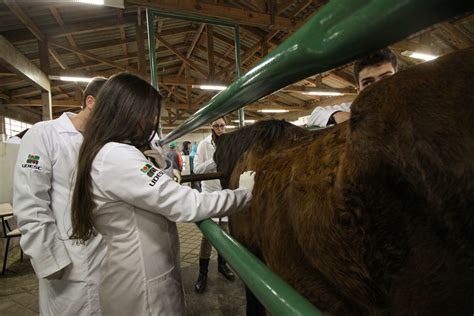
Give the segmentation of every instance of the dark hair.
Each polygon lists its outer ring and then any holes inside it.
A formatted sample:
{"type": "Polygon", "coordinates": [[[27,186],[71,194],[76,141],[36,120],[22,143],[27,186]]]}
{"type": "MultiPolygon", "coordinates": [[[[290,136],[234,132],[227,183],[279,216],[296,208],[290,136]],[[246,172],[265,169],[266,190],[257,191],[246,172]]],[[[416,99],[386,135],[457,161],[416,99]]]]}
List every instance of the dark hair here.
{"type": "Polygon", "coordinates": [[[212,125],[212,123],[218,120],[223,119],[226,124],[227,124],[227,121],[225,116],[221,116],[223,117],[220,117],[216,119],[209,123],[212,125]]]}
{"type": "Polygon", "coordinates": [[[96,98],[100,90],[107,80],[107,78],[103,77],[94,77],[91,82],[89,82],[85,89],[84,88],[82,99],[82,108],[85,108],[87,96],[91,96],[95,98],[96,98]]]}
{"type": "Polygon", "coordinates": [[[189,152],[188,145],[191,145],[191,142],[187,141],[184,141],[182,145],[182,149],[183,155],[187,155],[191,154],[189,152]]]}
{"type": "Polygon", "coordinates": [[[391,63],[396,72],[398,64],[396,55],[388,48],[385,48],[374,52],[362,58],[355,62],[354,67],[354,76],[357,86],[359,82],[359,75],[361,71],[365,68],[374,66],[378,66],[385,63],[391,63]]]}
{"type": "Polygon", "coordinates": [[[145,148],[153,138],[158,127],[158,120],[154,123],[154,119],[160,116],[162,98],[158,91],[145,81],[137,76],[126,73],[120,73],[110,78],[104,85],[98,95],[95,106],[86,125],[83,142],[79,152],[77,176],[72,201],[72,239],[78,239],[83,243],[95,234],[92,219],[92,212],[96,205],[93,200],[91,170],[94,159],[102,147],[109,142],[127,143],[141,150],[145,148]]]}

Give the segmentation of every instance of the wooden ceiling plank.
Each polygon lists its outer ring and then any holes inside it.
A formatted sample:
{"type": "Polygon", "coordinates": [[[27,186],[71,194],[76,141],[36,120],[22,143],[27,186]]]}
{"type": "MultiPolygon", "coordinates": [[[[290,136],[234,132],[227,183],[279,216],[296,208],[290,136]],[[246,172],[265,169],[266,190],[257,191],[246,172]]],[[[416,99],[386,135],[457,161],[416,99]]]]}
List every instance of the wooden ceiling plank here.
{"type": "MultiPolygon", "coordinates": [[[[46,27],[42,27],[42,33],[47,38],[58,38],[70,35],[74,35],[101,31],[116,28],[121,25],[128,26],[134,25],[136,21],[136,17],[128,16],[127,17],[119,18],[115,17],[106,19],[96,19],[88,21],[83,21],[79,23],[69,23],[63,27],[59,27],[56,25],[46,27]]],[[[23,43],[35,40],[36,36],[31,36],[30,32],[22,32],[18,30],[12,30],[14,31],[3,32],[4,36],[9,39],[13,43],[23,43]]]]}
{"type": "MultiPolygon", "coordinates": [[[[57,23],[60,27],[64,27],[65,25],[63,20],[57,7],[50,7],[50,11],[52,14],[57,23]]],[[[74,47],[77,47],[77,45],[72,35],[70,34],[66,35],[67,38],[69,43],[74,47]]],[[[79,54],[75,54],[84,65],[85,61],[85,60],[83,56],[79,54]]]]}
{"type": "Polygon", "coordinates": [[[283,17],[277,16],[276,15],[273,22],[270,14],[258,12],[216,4],[200,2],[197,0],[126,0],[126,3],[160,10],[171,11],[175,13],[181,13],[193,15],[198,15],[210,17],[214,17],[218,16],[220,19],[243,25],[252,25],[265,28],[272,26],[277,29],[288,30],[295,30],[301,25],[293,20],[283,17]]]}
{"type": "Polygon", "coordinates": [[[37,39],[43,41],[45,40],[45,36],[43,34],[35,24],[21,8],[14,0],[4,0],[5,5],[11,10],[14,14],[28,29],[37,39]]]}

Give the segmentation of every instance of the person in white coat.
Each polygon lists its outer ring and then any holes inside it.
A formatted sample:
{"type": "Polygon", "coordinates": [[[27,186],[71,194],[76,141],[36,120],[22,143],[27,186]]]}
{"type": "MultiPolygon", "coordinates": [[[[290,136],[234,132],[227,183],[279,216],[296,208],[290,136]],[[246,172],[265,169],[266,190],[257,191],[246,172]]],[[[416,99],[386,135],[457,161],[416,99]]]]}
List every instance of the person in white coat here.
{"type": "Polygon", "coordinates": [[[101,307],[104,315],[184,315],[185,303],[181,281],[179,239],[175,222],[194,222],[213,216],[221,216],[244,209],[250,204],[254,173],[245,173],[241,178],[241,188],[210,193],[201,193],[186,186],[182,186],[175,182],[158,167],[150,162],[143,153],[157,128],[162,99],[158,91],[141,78],[127,73],[121,73],[110,78],[98,96],[96,109],[88,123],[79,155],[79,164],[72,205],[73,238],[86,243],[98,233],[104,237],[108,247],[101,271],[100,296],[101,307]]]}
{"type": "MultiPolygon", "coordinates": [[[[354,66],[354,77],[358,87],[358,91],[361,91],[373,83],[377,82],[396,73],[398,67],[397,58],[393,52],[387,48],[385,48],[372,53],[357,61],[354,66]]],[[[316,107],[313,111],[308,119],[307,126],[313,126],[326,127],[330,125],[340,124],[350,118],[350,113],[351,103],[343,103],[338,105],[323,107],[316,107]]]]}
{"type": "MultiPolygon", "coordinates": [[[[217,171],[217,167],[213,159],[213,157],[215,150],[215,140],[220,136],[225,133],[226,121],[224,117],[221,117],[211,123],[211,134],[199,143],[194,161],[194,172],[197,174],[215,172],[217,171]]],[[[196,282],[194,288],[197,293],[203,293],[207,286],[207,281],[208,269],[212,248],[211,244],[203,234],[201,241],[199,259],[199,274],[196,282]]],[[[235,277],[232,271],[227,267],[225,259],[218,253],[218,272],[222,274],[228,281],[234,281],[235,277]]],[[[201,181],[201,187],[203,192],[212,192],[222,190],[220,180],[216,179],[216,180],[201,181]]],[[[228,232],[228,217],[213,218],[213,221],[217,223],[222,229],[228,232]]]]}
{"type": "Polygon", "coordinates": [[[81,131],[95,103],[95,97],[106,80],[105,78],[95,78],[86,88],[83,95],[83,109],[79,114],[65,113],[55,120],[40,122],[31,127],[22,140],[19,151],[14,173],[13,211],[22,234],[20,241],[21,248],[29,256],[35,272],[39,280],[39,309],[41,315],[100,315],[99,294],[98,288],[100,263],[105,252],[105,244],[100,236],[96,236],[83,245],[78,244],[68,238],[71,227],[70,204],[79,149],[83,138],[81,131]]]}

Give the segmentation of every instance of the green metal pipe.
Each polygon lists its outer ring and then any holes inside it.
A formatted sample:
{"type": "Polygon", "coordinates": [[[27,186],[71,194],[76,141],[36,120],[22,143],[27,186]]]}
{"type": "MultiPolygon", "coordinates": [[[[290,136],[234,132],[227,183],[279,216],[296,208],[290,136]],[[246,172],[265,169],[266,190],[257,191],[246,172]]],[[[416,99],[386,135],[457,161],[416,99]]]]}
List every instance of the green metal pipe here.
{"type": "Polygon", "coordinates": [[[387,46],[436,23],[466,12],[474,10],[474,0],[468,0],[399,0],[395,1],[379,0],[333,0],[323,7],[320,12],[304,25],[287,40],[269,54],[255,67],[209,101],[207,105],[194,114],[181,125],[163,139],[162,143],[167,143],[198,128],[204,124],[257,100],[286,86],[315,74],[323,72],[348,63],[370,52],[387,46]]]}
{"type": "Polygon", "coordinates": [[[159,91],[157,76],[156,52],[156,48],[154,23],[154,15],[151,10],[147,9],[146,10],[147,26],[148,44],[149,48],[150,70],[151,85],[159,91]]]}
{"type": "Polygon", "coordinates": [[[238,242],[229,235],[218,226],[211,219],[196,223],[202,232],[219,252],[223,256],[236,272],[242,280],[257,298],[273,316],[306,315],[322,316],[324,314],[315,308],[313,305],[286,283],[281,278],[271,271],[257,258],[238,242]]]}
{"type": "MultiPolygon", "coordinates": [[[[146,9],[147,28],[148,42],[149,51],[150,71],[151,85],[158,91],[159,91],[157,74],[156,49],[154,23],[154,14],[148,9],[146,9]]],[[[161,140],[162,134],[161,121],[159,124],[157,134],[161,140]]]]}
{"type": "MultiPolygon", "coordinates": [[[[235,49],[236,70],[237,78],[241,78],[241,68],[240,47],[240,29],[239,25],[238,25],[234,27],[235,49]]],[[[244,108],[242,107],[238,109],[239,127],[243,127],[245,124],[244,125],[245,120],[244,113],[244,108]]]]}
{"type": "Polygon", "coordinates": [[[157,10],[155,9],[156,10],[151,10],[154,15],[164,17],[171,18],[180,19],[197,22],[214,24],[219,25],[230,27],[234,27],[238,24],[230,22],[214,18],[200,16],[196,16],[188,15],[180,13],[175,13],[164,11],[157,10]]]}

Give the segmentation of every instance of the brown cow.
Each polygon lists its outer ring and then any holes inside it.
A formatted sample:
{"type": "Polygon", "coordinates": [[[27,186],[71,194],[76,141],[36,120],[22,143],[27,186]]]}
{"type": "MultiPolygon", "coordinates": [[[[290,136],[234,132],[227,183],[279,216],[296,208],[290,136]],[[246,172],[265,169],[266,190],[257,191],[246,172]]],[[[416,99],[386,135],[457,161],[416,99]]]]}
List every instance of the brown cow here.
{"type": "Polygon", "coordinates": [[[364,90],[353,103],[351,121],[328,129],[312,133],[282,121],[265,121],[219,137],[215,158],[219,170],[230,176],[222,182],[225,187],[236,188],[239,175],[245,170],[255,170],[257,174],[251,209],[231,217],[231,233],[287,282],[319,308],[329,314],[342,315],[472,315],[474,310],[474,50],[470,48],[400,72],[364,90]]]}

